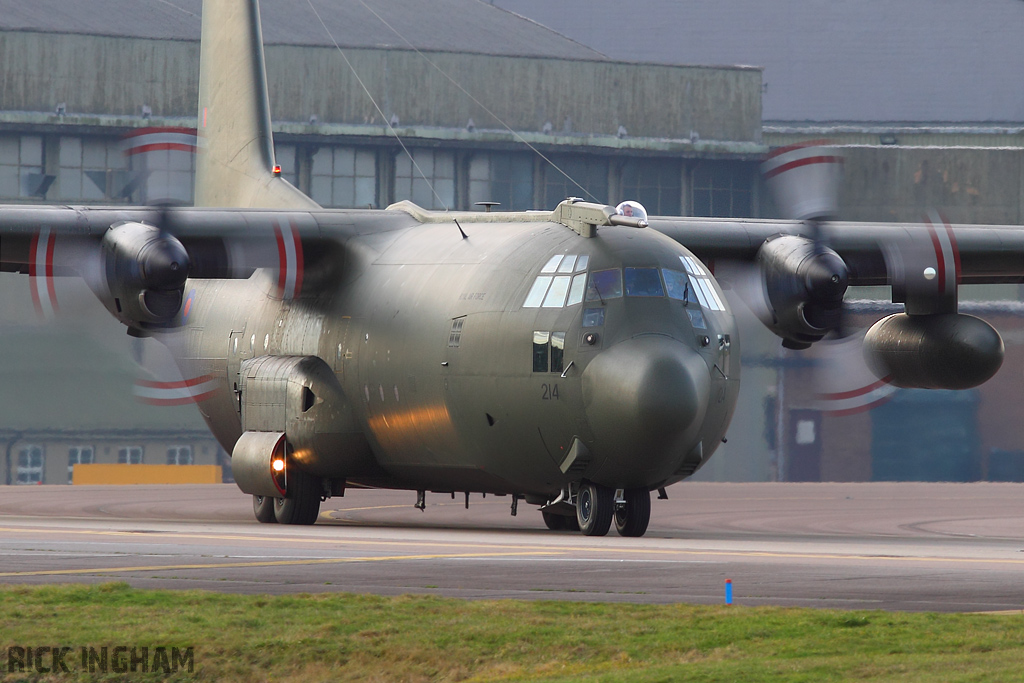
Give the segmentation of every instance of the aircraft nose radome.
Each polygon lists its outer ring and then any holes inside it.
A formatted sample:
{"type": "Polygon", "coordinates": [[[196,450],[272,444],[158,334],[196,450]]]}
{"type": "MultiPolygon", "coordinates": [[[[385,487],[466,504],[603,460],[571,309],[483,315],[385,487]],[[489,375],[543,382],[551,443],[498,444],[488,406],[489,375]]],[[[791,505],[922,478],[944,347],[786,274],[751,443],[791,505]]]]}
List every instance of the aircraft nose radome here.
{"type": "Polygon", "coordinates": [[[704,360],[693,350],[670,338],[652,335],[634,338],[607,349],[590,362],[583,374],[583,395],[588,421],[595,438],[593,451],[598,469],[595,479],[600,483],[621,487],[651,485],[671,475],[685,456],[696,444],[698,433],[708,407],[710,388],[710,373],[704,360]]]}

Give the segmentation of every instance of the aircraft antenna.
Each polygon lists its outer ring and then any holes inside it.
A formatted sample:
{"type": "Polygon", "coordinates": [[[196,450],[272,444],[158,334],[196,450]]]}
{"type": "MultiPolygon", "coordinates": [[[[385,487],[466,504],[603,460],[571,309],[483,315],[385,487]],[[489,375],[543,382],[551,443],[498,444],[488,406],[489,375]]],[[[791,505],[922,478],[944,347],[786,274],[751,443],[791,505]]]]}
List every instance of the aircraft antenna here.
{"type": "Polygon", "coordinates": [[[311,0],[307,0],[308,4],[335,47],[339,52],[348,67],[386,125],[399,143],[415,170],[426,183],[439,203],[447,212],[450,208],[446,202],[441,198],[435,189],[433,184],[424,174],[390,121],[376,101],[341,47],[314,6],[311,0]]]}
{"type": "Polygon", "coordinates": [[[519,141],[525,145],[542,159],[566,178],[594,201],[600,203],[602,202],[565,171],[508,125],[497,115],[475,97],[445,71],[422,52],[401,33],[362,0],[359,0],[360,4],[370,12],[390,30],[396,34],[400,39],[435,69],[478,106],[492,117],[519,141]]]}

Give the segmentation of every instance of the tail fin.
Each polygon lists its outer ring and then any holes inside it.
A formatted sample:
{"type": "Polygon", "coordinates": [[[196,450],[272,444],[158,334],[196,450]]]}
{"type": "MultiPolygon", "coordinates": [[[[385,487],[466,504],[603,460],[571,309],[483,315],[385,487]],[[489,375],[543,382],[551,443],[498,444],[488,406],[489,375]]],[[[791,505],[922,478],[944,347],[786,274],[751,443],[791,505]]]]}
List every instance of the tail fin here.
{"type": "Polygon", "coordinates": [[[204,0],[202,18],[198,131],[200,140],[195,177],[195,206],[251,208],[318,208],[316,203],[274,172],[275,165],[258,0],[204,0]]]}

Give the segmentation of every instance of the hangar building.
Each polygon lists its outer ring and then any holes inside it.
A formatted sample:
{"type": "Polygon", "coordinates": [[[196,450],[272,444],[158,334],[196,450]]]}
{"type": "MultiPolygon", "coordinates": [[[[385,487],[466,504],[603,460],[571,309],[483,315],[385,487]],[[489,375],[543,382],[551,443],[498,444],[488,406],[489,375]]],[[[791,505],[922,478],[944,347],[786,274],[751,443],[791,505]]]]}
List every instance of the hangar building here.
{"type": "MultiPolygon", "coordinates": [[[[757,164],[767,149],[761,140],[761,70],[753,67],[685,66],[618,61],[535,23],[477,0],[319,3],[320,19],[304,0],[262,2],[262,19],[278,161],[292,182],[325,207],[383,207],[406,198],[428,208],[464,209],[492,200],[507,209],[546,209],[572,194],[611,204],[629,198],[642,201],[652,213],[733,216],[756,215],[759,206],[757,164]]],[[[0,203],[123,204],[192,201],[201,0],[0,0],[0,203]]],[[[36,325],[26,279],[0,274],[0,442],[5,458],[0,480],[9,483],[66,483],[75,462],[227,464],[192,406],[154,407],[126,400],[135,379],[127,358],[138,350],[89,294],[70,282],[57,284],[64,326],[36,325]]]]}

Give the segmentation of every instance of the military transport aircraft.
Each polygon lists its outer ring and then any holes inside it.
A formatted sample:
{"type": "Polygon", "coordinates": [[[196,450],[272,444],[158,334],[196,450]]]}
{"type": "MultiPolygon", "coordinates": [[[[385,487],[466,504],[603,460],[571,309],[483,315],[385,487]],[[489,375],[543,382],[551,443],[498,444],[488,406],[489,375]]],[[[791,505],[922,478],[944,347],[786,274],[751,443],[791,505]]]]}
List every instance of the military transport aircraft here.
{"type": "Polygon", "coordinates": [[[322,501],[352,485],[416,490],[422,507],[425,491],[494,493],[540,506],[547,527],[604,536],[613,522],[623,536],[646,533],[653,492],[686,478],[704,464],[722,440],[734,410],[739,384],[739,340],[734,319],[710,263],[745,262],[761,293],[764,322],[791,348],[805,348],[836,328],[847,285],[890,284],[906,312],[879,321],[865,338],[877,375],[898,386],[963,389],[987,380],[1002,363],[1002,340],[987,322],[957,313],[957,284],[1024,281],[1024,231],[1020,228],[829,223],[815,191],[838,161],[815,146],[786,149],[770,158],[766,174],[799,221],[646,218],[638,204],[628,210],[570,199],[548,212],[430,212],[404,201],[385,210],[323,210],[280,177],[274,162],[257,0],[206,0],[202,22],[196,209],[0,206],[0,269],[29,274],[35,297],[48,298],[53,276],[79,274],[131,335],[157,337],[174,351],[189,391],[214,435],[232,456],[233,475],[262,523],[313,524],[322,501]]]}

